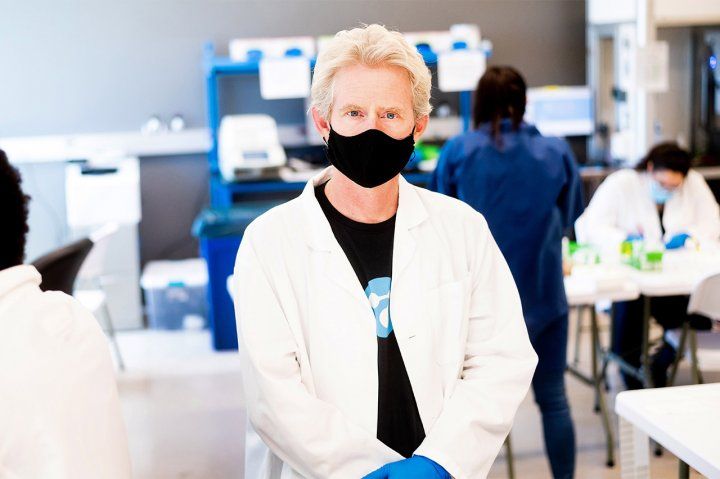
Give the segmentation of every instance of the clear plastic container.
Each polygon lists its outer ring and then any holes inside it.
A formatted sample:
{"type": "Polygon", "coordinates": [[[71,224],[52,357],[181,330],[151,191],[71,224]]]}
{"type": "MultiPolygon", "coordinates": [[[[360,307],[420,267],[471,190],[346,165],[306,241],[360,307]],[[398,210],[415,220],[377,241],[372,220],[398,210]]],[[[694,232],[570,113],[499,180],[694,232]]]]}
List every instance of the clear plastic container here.
{"type": "Polygon", "coordinates": [[[176,261],[157,261],[149,262],[144,268],[140,283],[144,293],[145,301],[145,309],[148,320],[148,326],[154,329],[201,329],[205,327],[207,322],[207,289],[208,279],[206,263],[202,258],[176,261]]]}

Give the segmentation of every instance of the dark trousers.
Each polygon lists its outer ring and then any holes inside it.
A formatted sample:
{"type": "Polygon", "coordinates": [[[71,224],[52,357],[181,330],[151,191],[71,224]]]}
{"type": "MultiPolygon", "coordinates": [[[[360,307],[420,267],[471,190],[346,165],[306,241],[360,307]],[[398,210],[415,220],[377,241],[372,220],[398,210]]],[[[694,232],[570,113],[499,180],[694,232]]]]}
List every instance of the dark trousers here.
{"type": "Polygon", "coordinates": [[[574,476],[575,460],[575,435],[564,383],[567,354],[568,318],[567,314],[529,332],[530,339],[539,359],[532,383],[535,400],[541,412],[546,451],[551,467],[554,479],[570,479],[574,476]]]}
{"type": "MultiPolygon", "coordinates": [[[[612,351],[634,367],[640,367],[641,363],[643,324],[643,298],[634,301],[615,303],[613,311],[612,344],[612,351]]],[[[688,317],[687,312],[689,297],[685,296],[651,297],[650,304],[650,314],[665,330],[681,328],[685,321],[689,320],[692,327],[696,329],[707,329],[711,325],[708,319],[698,316],[688,317]]],[[[667,383],[667,372],[669,367],[674,361],[676,352],[672,346],[664,341],[651,360],[651,375],[654,387],[664,387],[667,383]]],[[[628,389],[638,389],[643,387],[642,383],[632,376],[622,373],[623,379],[628,389]]]]}

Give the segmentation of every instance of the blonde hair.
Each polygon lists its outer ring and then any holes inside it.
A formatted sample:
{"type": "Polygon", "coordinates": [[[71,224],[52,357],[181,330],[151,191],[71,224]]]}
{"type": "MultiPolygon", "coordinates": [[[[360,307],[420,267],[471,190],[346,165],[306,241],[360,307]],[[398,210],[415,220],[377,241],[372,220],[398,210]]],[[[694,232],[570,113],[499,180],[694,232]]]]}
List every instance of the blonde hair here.
{"type": "Polygon", "coordinates": [[[343,67],[360,64],[370,67],[378,67],[386,65],[398,66],[407,71],[411,84],[413,99],[413,111],[416,120],[429,114],[432,109],[430,104],[431,74],[419,52],[407,42],[400,32],[390,31],[381,25],[374,24],[338,32],[335,36],[320,53],[315,64],[311,90],[311,106],[316,108],[324,119],[328,119],[332,105],[334,76],[343,67]]]}

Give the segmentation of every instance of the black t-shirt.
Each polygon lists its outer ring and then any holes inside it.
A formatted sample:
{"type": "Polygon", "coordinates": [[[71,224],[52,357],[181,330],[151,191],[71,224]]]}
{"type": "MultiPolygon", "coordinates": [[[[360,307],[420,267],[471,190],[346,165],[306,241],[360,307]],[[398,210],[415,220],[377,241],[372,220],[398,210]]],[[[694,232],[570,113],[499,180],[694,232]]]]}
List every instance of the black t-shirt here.
{"type": "Polygon", "coordinates": [[[390,314],[390,293],[395,222],[395,216],[381,223],[371,224],[357,222],[344,216],[334,208],[325,195],[325,184],[315,187],[315,194],[337,240],[351,264],[368,299],[376,320],[378,355],[378,410],[377,439],[405,457],[410,457],[424,439],[425,435],[412,388],[393,329],[390,314]]]}

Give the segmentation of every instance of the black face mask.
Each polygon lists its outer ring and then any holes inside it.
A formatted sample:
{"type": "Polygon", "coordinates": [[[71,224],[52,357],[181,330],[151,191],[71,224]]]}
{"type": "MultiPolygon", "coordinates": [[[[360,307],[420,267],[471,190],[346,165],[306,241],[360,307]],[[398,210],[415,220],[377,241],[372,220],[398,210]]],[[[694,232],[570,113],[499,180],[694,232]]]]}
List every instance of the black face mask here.
{"type": "Polygon", "coordinates": [[[382,185],[400,173],[407,164],[414,151],[414,128],[410,135],[400,140],[395,139],[376,129],[371,129],[354,136],[343,136],[334,131],[331,126],[327,146],[327,156],[331,164],[351,180],[357,184],[366,188],[372,188],[382,185]]]}

